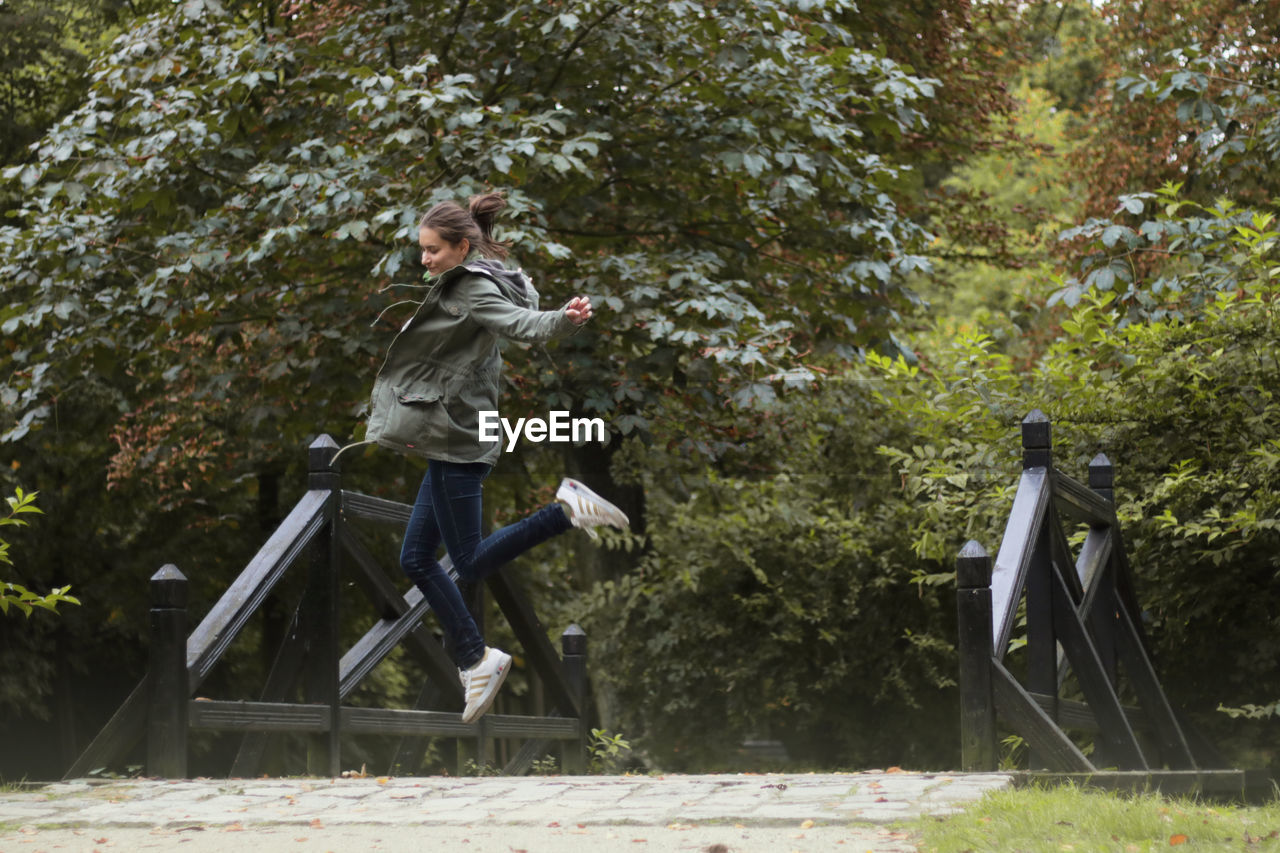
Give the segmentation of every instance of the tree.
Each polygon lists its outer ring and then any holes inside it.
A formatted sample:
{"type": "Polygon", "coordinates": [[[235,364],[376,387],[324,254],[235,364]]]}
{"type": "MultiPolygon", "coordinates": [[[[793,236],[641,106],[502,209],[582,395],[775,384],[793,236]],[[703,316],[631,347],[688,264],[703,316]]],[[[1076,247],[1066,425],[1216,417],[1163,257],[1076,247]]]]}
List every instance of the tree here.
{"type": "Polygon", "coordinates": [[[2,392],[14,415],[5,439],[14,443],[55,416],[54,399],[100,380],[125,413],[113,428],[115,480],[141,469],[163,476],[170,492],[217,466],[239,475],[316,428],[289,418],[301,391],[347,435],[366,383],[347,367],[353,357],[371,364],[378,347],[370,334],[343,328],[346,318],[370,313],[370,291],[342,286],[346,281],[411,284],[406,252],[421,205],[491,183],[508,183],[519,223],[509,231],[526,265],[561,295],[572,281],[614,314],[607,348],[589,334],[569,354],[567,370],[529,370],[528,394],[615,417],[623,435],[644,426],[642,410],[683,374],[705,372],[744,402],[766,391],[755,378],[794,366],[798,352],[834,352],[846,359],[910,304],[895,277],[924,263],[911,249],[920,234],[883,191],[898,175],[889,158],[863,156],[860,139],[899,135],[917,119],[911,104],[932,88],[852,43],[827,12],[753,3],[705,14],[694,4],[674,2],[631,7],[590,3],[571,13],[538,6],[468,7],[453,25],[412,4],[391,4],[378,14],[351,14],[323,4],[292,10],[282,30],[259,30],[212,3],[191,3],[136,28],[97,69],[87,103],[49,133],[33,162],[9,171],[29,192],[18,226],[0,231],[12,299],[2,322],[18,366],[2,392]],[[424,52],[428,32],[449,32],[436,54],[424,52]],[[710,72],[702,70],[707,45],[716,45],[710,72]],[[232,435],[246,439],[243,451],[222,445],[232,435]]]}
{"type": "Polygon", "coordinates": [[[1101,86],[1088,113],[1087,138],[1076,160],[1091,184],[1089,214],[1104,215],[1119,195],[1152,189],[1167,182],[1180,183],[1193,201],[1206,202],[1225,192],[1242,202],[1260,204],[1275,196],[1274,170],[1269,167],[1279,149],[1275,92],[1280,45],[1274,10],[1267,4],[1242,4],[1212,0],[1195,3],[1158,0],[1136,7],[1121,3],[1102,4],[1101,13],[1107,25],[1100,48],[1110,63],[1103,77],[1115,85],[1101,86]]]}
{"type": "MultiPolygon", "coordinates": [[[[399,298],[411,298],[418,281],[412,247],[418,214],[431,202],[504,186],[514,211],[504,232],[550,304],[584,290],[601,309],[594,326],[550,352],[511,348],[507,406],[605,416],[615,433],[609,446],[573,449],[566,464],[608,483],[611,459],[626,436],[714,456],[739,442],[782,376],[854,358],[915,306],[902,278],[921,266],[922,229],[898,210],[902,161],[892,142],[916,127],[935,86],[858,42],[844,4],[644,2],[637,4],[470,3],[451,9],[401,0],[366,9],[326,2],[290,5],[273,18],[262,6],[190,1],[143,19],[94,62],[86,98],[7,173],[24,203],[0,230],[4,375],[0,379],[0,444],[42,483],[53,516],[93,519],[58,544],[79,554],[72,583],[103,585],[90,618],[64,626],[124,667],[138,659],[138,624],[148,571],[178,553],[193,584],[193,609],[210,601],[253,545],[260,514],[270,516],[273,484],[297,472],[298,449],[319,431],[354,439],[387,331],[366,326],[399,298]]],[[[372,458],[346,465],[386,475],[375,487],[403,498],[410,470],[372,458]]],[[[32,708],[49,696],[48,679],[26,693],[32,708]]],[[[546,454],[525,452],[515,461],[546,466],[546,454]]],[[[631,492],[632,516],[643,519],[642,495],[631,492]]],[[[62,559],[54,547],[38,558],[49,567],[62,559]]]]}

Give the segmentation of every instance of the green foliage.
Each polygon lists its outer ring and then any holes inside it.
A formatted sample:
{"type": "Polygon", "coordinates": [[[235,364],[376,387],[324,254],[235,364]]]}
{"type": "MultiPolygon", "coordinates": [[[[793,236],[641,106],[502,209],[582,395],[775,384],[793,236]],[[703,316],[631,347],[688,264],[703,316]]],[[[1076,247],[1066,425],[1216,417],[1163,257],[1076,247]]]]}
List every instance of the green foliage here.
{"type": "MultiPolygon", "coordinates": [[[[81,603],[74,597],[66,594],[71,586],[56,588],[46,595],[39,595],[16,583],[0,581],[0,613],[8,614],[10,606],[20,610],[25,616],[30,617],[34,608],[38,607],[56,613],[58,604],[64,602],[75,604],[81,603]]],[[[0,527],[11,526],[27,526],[28,522],[19,515],[42,512],[34,503],[37,493],[24,493],[21,488],[17,488],[14,495],[6,498],[8,514],[0,518],[0,527]]],[[[13,562],[9,554],[10,544],[0,538],[0,562],[13,566],[13,562]]]]}
{"type": "Polygon", "coordinates": [[[588,746],[590,757],[590,771],[594,773],[607,774],[621,772],[621,767],[631,750],[630,742],[620,733],[614,735],[605,729],[593,728],[588,746]]]}
{"type": "Polygon", "coordinates": [[[813,766],[936,763],[950,750],[950,712],[936,701],[939,690],[953,685],[950,601],[932,588],[911,586],[913,558],[902,533],[916,522],[899,496],[899,482],[874,450],[902,425],[882,422],[883,410],[868,404],[862,378],[851,376],[766,408],[752,426],[743,425],[743,442],[718,470],[706,471],[658,449],[634,449],[634,472],[650,486],[649,547],[637,572],[598,587],[588,630],[607,665],[596,672],[615,692],[619,721],[657,766],[668,769],[726,767],[744,740],[759,736],[784,740],[792,757],[813,766]]]}
{"type": "Polygon", "coordinates": [[[1270,290],[1280,276],[1280,235],[1272,212],[1244,207],[1224,197],[1212,205],[1203,205],[1181,197],[1182,184],[1166,184],[1156,191],[1121,196],[1113,219],[1093,218],[1060,234],[1063,241],[1080,240],[1090,249],[1081,263],[1082,278],[1068,277],[1049,300],[1075,305],[1085,291],[1112,293],[1136,316],[1165,317],[1194,317],[1221,294],[1253,295],[1270,290]]]}
{"type": "MultiPolygon", "coordinates": [[[[1275,589],[1280,528],[1280,446],[1280,407],[1272,390],[1280,383],[1280,333],[1276,313],[1275,239],[1268,214],[1220,203],[1212,212],[1176,200],[1173,187],[1165,189],[1160,221],[1172,247],[1185,252],[1143,278],[1138,264],[1128,292],[1083,291],[1056,338],[1028,371],[995,350],[991,337],[980,332],[931,342],[917,365],[873,356],[868,361],[887,376],[879,397],[913,431],[908,441],[884,445],[925,522],[915,529],[914,550],[935,568],[916,575],[921,583],[946,583],[952,557],[968,537],[996,548],[1019,467],[1016,425],[1033,408],[1043,409],[1053,423],[1055,464],[1082,480],[1088,461],[1101,450],[1117,467],[1118,510],[1164,682],[1177,701],[1197,710],[1210,727],[1223,729],[1210,712],[1220,704],[1235,706],[1280,694],[1275,589]],[[1183,285],[1170,293],[1166,283],[1176,275],[1183,285]]],[[[1237,727],[1233,746],[1245,750],[1261,732],[1237,727]]],[[[1090,226],[1101,251],[1109,250],[1103,228],[1090,226]]]]}
{"type": "Polygon", "coordinates": [[[1274,186],[1274,164],[1280,160],[1280,94],[1275,87],[1274,71],[1263,58],[1267,48],[1261,47],[1242,51],[1195,43],[1168,50],[1153,66],[1119,78],[1115,83],[1116,94],[1131,101],[1143,100],[1176,104],[1177,121],[1199,129],[1193,140],[1207,167],[1213,190],[1231,189],[1238,197],[1252,195],[1265,202],[1274,186]]]}
{"type": "Polygon", "coordinates": [[[862,139],[899,137],[919,122],[913,103],[934,90],[887,60],[857,48],[826,8],[762,2],[721,8],[712,17],[683,2],[595,5],[557,16],[540,4],[469,6],[443,45],[434,38],[444,22],[420,19],[406,4],[344,18],[323,7],[297,13],[285,30],[267,30],[211,3],[182,5],[139,24],[96,64],[86,103],[49,131],[32,161],[6,172],[28,192],[16,226],[0,228],[12,298],[0,317],[18,368],[0,391],[12,414],[3,440],[15,442],[56,417],[54,402],[103,376],[124,415],[115,426],[115,479],[150,470],[178,485],[312,432],[315,411],[328,410],[346,435],[366,385],[347,369],[353,358],[371,364],[377,348],[368,333],[342,328],[352,316],[372,316],[371,291],[337,286],[349,280],[396,286],[414,281],[406,261],[421,206],[493,183],[509,185],[516,218],[507,233],[536,279],[551,278],[554,297],[585,289],[611,314],[608,341],[590,335],[573,350],[570,376],[530,368],[531,390],[605,415],[630,413],[677,372],[699,363],[732,386],[814,347],[848,356],[911,305],[900,278],[925,264],[912,250],[922,232],[899,214],[889,190],[900,170],[888,157],[867,154],[862,139]],[[605,377],[623,377],[614,394],[587,393],[605,377]],[[308,416],[289,418],[300,394],[308,398],[308,416]]]}

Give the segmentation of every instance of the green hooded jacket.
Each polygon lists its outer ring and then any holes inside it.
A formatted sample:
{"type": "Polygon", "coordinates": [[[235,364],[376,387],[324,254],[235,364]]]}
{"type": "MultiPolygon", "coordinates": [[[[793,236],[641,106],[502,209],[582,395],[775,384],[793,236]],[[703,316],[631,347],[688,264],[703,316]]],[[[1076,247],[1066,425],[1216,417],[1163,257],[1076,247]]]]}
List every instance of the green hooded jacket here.
{"type": "Polygon", "coordinates": [[[538,343],[573,333],[578,328],[561,308],[554,311],[538,311],[538,295],[527,275],[490,259],[472,259],[428,281],[424,300],[393,340],[374,384],[365,440],[403,452],[443,461],[494,463],[501,451],[501,438],[483,443],[479,437],[479,411],[497,411],[502,363],[499,345],[501,339],[538,343]]]}

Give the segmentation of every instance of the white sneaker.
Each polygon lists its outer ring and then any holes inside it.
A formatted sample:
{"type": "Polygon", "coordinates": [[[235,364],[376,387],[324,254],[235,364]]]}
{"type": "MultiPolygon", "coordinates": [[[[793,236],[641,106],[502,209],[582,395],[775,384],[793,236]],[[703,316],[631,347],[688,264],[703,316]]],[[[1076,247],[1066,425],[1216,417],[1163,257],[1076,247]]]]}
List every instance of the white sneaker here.
{"type": "Polygon", "coordinates": [[[556,500],[563,505],[571,523],[575,527],[583,529],[593,538],[598,538],[592,527],[606,525],[622,529],[629,529],[629,519],[619,508],[601,497],[579,482],[569,478],[563,478],[556,494],[556,500]]]}
{"type": "Polygon", "coordinates": [[[462,716],[462,723],[472,723],[488,711],[508,673],[510,668],[511,656],[497,649],[486,647],[482,660],[469,669],[459,671],[460,678],[466,703],[462,716]]]}

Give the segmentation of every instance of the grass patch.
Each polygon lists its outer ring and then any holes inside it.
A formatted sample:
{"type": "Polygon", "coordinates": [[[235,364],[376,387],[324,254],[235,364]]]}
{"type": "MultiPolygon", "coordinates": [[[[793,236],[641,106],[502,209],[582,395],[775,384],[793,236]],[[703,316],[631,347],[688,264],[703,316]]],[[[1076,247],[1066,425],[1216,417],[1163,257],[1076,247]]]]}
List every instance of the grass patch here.
{"type": "Polygon", "coordinates": [[[958,815],[920,820],[912,828],[920,838],[919,849],[923,853],[959,853],[985,851],[1008,853],[1063,853],[1067,851],[1116,851],[1120,853],[1144,853],[1150,851],[1234,850],[1233,851],[1280,851],[1280,799],[1258,806],[1229,805],[1163,797],[1157,794],[1122,795],[1068,786],[1046,788],[1009,789],[991,793],[958,815]]]}

